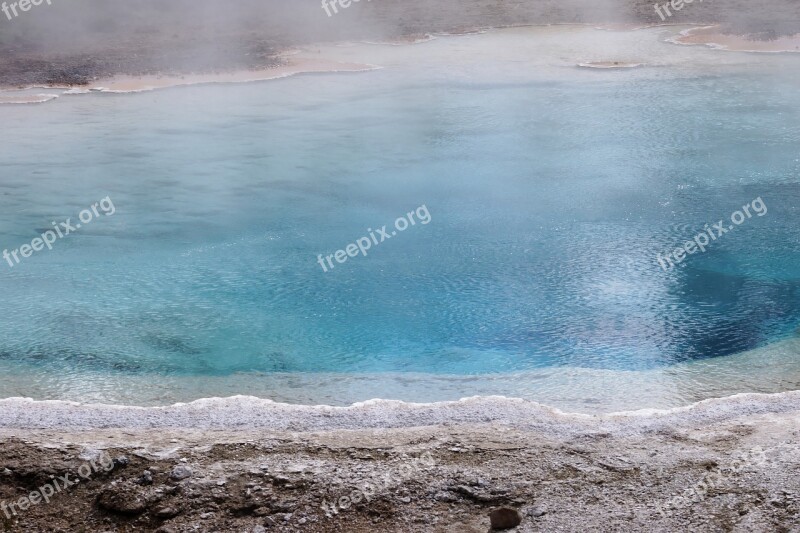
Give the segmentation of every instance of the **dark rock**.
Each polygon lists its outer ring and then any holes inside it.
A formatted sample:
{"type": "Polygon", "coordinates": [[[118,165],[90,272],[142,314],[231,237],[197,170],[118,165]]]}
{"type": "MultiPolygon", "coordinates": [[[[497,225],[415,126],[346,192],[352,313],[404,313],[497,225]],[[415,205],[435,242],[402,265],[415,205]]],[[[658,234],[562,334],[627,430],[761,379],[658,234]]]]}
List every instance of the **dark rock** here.
{"type": "Polygon", "coordinates": [[[499,530],[511,529],[521,524],[522,517],[517,510],[509,508],[499,508],[490,512],[489,516],[492,529],[499,530]]]}
{"type": "Polygon", "coordinates": [[[236,514],[241,515],[255,513],[253,512],[262,507],[261,502],[250,500],[240,500],[238,501],[232,501],[229,505],[230,511],[236,514]]]}
{"type": "Polygon", "coordinates": [[[122,455],[112,460],[116,468],[117,467],[124,467],[129,465],[130,461],[128,457],[124,455],[122,455]]]}
{"type": "Polygon", "coordinates": [[[140,477],[136,479],[135,483],[142,485],[153,485],[153,479],[152,474],[149,470],[145,470],[140,477]]]}

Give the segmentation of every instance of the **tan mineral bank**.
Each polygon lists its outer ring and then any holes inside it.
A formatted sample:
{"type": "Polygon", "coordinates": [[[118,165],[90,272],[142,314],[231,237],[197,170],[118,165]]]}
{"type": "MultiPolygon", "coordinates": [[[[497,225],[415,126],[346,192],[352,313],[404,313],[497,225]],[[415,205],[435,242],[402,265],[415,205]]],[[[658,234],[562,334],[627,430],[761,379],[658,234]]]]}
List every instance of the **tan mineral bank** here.
{"type": "Polygon", "coordinates": [[[678,36],[669,40],[677,44],[694,45],[703,45],[722,50],[744,52],[777,53],[800,53],[800,33],[795,35],[778,37],[769,40],[757,39],[750,35],[742,35],[723,33],[719,25],[701,27],[685,30],[678,36]]]}

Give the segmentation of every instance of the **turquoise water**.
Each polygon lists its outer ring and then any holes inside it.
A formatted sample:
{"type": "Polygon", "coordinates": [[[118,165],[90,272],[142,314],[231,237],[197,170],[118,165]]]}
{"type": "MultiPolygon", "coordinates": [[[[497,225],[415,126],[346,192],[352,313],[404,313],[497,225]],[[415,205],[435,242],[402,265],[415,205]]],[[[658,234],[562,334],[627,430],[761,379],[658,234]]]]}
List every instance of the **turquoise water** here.
{"type": "Polygon", "coordinates": [[[795,58],[780,58],[791,68],[729,67],[690,76],[617,76],[581,71],[556,79],[532,76],[526,82],[401,75],[392,71],[306,76],[255,84],[192,87],[129,95],[101,94],[66,96],[42,106],[0,106],[5,135],[0,148],[0,245],[11,250],[31,241],[37,233],[109,196],[116,209],[11,268],[0,262],[0,284],[5,312],[0,320],[0,363],[36,377],[49,397],[63,395],[68,383],[104,376],[174,377],[285,373],[405,373],[481,375],[549,368],[657,369],[696,359],[722,358],[792,337],[800,324],[800,151],[800,96],[795,58]],[[760,196],[768,214],[751,218],[669,272],[660,269],[655,255],[670,251],[760,196]],[[326,273],[317,262],[318,254],[329,255],[423,204],[431,215],[430,224],[416,225],[326,273]]]}

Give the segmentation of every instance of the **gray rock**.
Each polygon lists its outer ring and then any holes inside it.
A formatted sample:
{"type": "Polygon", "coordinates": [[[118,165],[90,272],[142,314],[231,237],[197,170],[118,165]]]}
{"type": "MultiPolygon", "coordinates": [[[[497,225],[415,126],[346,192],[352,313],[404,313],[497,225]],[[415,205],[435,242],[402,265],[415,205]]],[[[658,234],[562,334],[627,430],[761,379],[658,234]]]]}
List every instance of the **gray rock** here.
{"type": "Polygon", "coordinates": [[[450,492],[442,491],[438,491],[434,496],[434,500],[450,503],[458,501],[458,498],[450,492]]]}
{"type": "Polygon", "coordinates": [[[526,514],[531,517],[537,518],[538,517],[544,516],[547,512],[544,508],[537,506],[529,509],[526,514]]]}
{"type": "Polygon", "coordinates": [[[177,508],[166,506],[168,507],[163,507],[158,509],[154,512],[155,516],[162,519],[167,519],[172,518],[181,513],[177,508]]]}
{"type": "Polygon", "coordinates": [[[498,489],[490,491],[490,495],[485,493],[464,485],[458,485],[449,489],[452,491],[467,497],[475,501],[483,503],[504,503],[505,498],[504,495],[507,491],[498,489]]]}
{"type": "Polygon", "coordinates": [[[252,529],[252,533],[266,533],[266,528],[262,526],[258,525],[252,529]]]}
{"type": "Polygon", "coordinates": [[[490,518],[491,528],[497,530],[501,530],[510,529],[518,526],[522,520],[522,516],[517,510],[505,507],[492,510],[489,515],[490,518]]]}
{"type": "Polygon", "coordinates": [[[179,465],[174,467],[169,477],[174,480],[181,480],[189,478],[194,474],[191,468],[185,465],[179,465]]]}

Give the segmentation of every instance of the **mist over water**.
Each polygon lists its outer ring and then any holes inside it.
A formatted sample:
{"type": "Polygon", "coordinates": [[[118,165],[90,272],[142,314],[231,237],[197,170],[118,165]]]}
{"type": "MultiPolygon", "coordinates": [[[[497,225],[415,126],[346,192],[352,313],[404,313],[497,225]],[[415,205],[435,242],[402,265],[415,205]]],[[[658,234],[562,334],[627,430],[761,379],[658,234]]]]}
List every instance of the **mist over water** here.
{"type": "MultiPolygon", "coordinates": [[[[35,61],[44,57],[78,55],[69,68],[89,70],[100,65],[107,69],[113,67],[112,58],[123,58],[122,71],[146,67],[174,71],[224,69],[229,64],[258,66],[256,58],[267,57],[284,47],[319,42],[360,39],[393,39],[404,35],[434,32],[455,32],[482,28],[526,24],[629,22],[661,23],[650,0],[513,0],[501,2],[490,0],[460,1],[456,0],[360,1],[329,18],[317,0],[239,0],[233,3],[214,0],[173,0],[169,2],[145,0],[54,0],[52,5],[43,4],[11,20],[0,14],[0,48],[7,57],[26,59],[31,64],[14,66],[20,68],[36,68],[35,61]],[[136,56],[125,58],[125,51],[136,56]]],[[[800,20],[800,6],[791,0],[746,1],[733,0],[724,3],[708,2],[688,4],[671,18],[670,22],[729,23],[734,31],[756,32],[765,37],[798,31],[796,20],[800,20]]]]}

